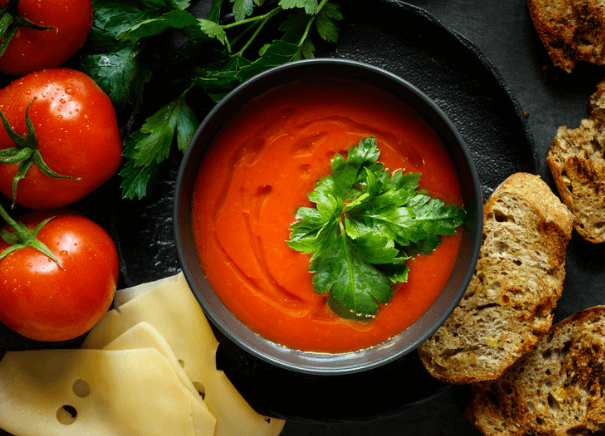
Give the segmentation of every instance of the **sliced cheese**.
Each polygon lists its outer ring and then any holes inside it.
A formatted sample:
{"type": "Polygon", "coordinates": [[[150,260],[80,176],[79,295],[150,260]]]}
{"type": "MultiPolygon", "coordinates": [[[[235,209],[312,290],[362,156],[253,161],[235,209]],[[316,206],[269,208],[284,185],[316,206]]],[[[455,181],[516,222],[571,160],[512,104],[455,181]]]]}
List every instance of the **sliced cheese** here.
{"type": "Polygon", "coordinates": [[[217,421],[216,436],[265,436],[280,435],[285,421],[276,419],[270,419],[257,413],[242,397],[223,372],[216,369],[216,354],[218,343],[199,304],[187,284],[183,273],[139,287],[140,293],[135,289],[126,291],[120,296],[115,308],[108,312],[86,337],[82,347],[92,349],[102,349],[119,336],[138,323],[147,322],[166,340],[194,386],[205,393],[205,402],[217,421]]]}
{"type": "Polygon", "coordinates": [[[167,359],[156,349],[140,349],[124,351],[80,350],[40,350],[7,352],[0,362],[0,427],[19,436],[40,436],[44,435],[73,436],[212,436],[215,431],[216,420],[193,394],[183,386],[167,359]]]}
{"type": "Polygon", "coordinates": [[[151,291],[163,283],[173,282],[176,278],[176,276],[171,276],[169,277],[163,278],[156,281],[143,283],[132,287],[116,290],[114,297],[114,307],[118,307],[127,302],[133,299],[146,293],[151,291]]]}
{"type": "Polygon", "coordinates": [[[200,394],[186,374],[171,348],[164,338],[160,335],[154,327],[145,322],[141,322],[127,330],[103,348],[105,350],[123,350],[147,348],[152,348],[157,350],[168,360],[182,384],[202,402],[200,394]]]}

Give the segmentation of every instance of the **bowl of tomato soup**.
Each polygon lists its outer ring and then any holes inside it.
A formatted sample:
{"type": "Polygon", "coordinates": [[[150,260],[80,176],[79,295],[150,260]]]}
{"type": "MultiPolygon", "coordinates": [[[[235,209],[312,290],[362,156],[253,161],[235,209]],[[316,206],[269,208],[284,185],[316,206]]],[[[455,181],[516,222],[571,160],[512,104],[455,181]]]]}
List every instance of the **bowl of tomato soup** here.
{"type": "Polygon", "coordinates": [[[344,374],[375,368],[409,353],[436,331],[457,305],[473,273],[481,243],[482,207],[480,183],[468,149],[453,125],[435,103],[404,79],[365,63],[333,59],[314,59],[283,65],[257,75],[227,95],[207,116],[195,134],[179,169],[174,205],[175,238],[179,259],[190,287],[210,320],[230,339],[256,357],[286,369],[311,374],[344,374]],[[344,240],[346,209],[358,211],[357,233],[365,231],[369,219],[376,223],[391,220],[380,203],[402,191],[390,191],[369,203],[368,195],[377,192],[375,186],[404,186],[402,174],[420,174],[415,193],[439,200],[442,207],[467,212],[463,221],[447,234],[438,236],[438,245],[424,253],[412,248],[401,249],[401,239],[381,247],[380,253],[398,248],[397,261],[376,259],[360,250],[382,244],[384,240],[363,237],[352,242],[344,240]],[[308,224],[324,219],[331,207],[332,224],[305,233],[308,224]],[[292,249],[293,225],[305,218],[296,233],[302,234],[302,248],[292,249]],[[392,281],[391,266],[401,267],[405,255],[405,281],[392,281]],[[376,312],[358,314],[357,303],[363,297],[376,312]],[[344,182],[349,189],[336,204],[331,196],[344,182]],[[316,255],[303,247],[323,242],[316,255]],[[356,159],[375,159],[357,169],[356,159]],[[367,291],[378,282],[384,294],[367,291]],[[361,149],[371,141],[375,149],[361,149]],[[346,175],[355,167],[353,179],[346,175]]]}

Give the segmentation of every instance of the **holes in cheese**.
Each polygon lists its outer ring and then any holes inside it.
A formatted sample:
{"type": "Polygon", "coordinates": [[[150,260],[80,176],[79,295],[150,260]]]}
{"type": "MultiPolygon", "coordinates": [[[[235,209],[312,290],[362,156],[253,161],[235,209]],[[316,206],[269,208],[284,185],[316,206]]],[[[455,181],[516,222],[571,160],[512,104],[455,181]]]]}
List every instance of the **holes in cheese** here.
{"type": "Polygon", "coordinates": [[[42,436],[52,434],[64,436],[211,436],[215,434],[216,420],[195,394],[186,389],[176,375],[169,361],[157,350],[148,348],[132,350],[39,350],[7,352],[0,362],[0,427],[11,433],[23,436],[42,436]],[[81,385],[77,380],[84,380],[89,386],[89,394],[84,397],[79,396],[81,385]]]}
{"type": "Polygon", "coordinates": [[[57,414],[57,421],[64,425],[69,425],[74,423],[77,417],[77,413],[76,409],[72,406],[68,405],[64,405],[58,409],[57,414]]]}
{"type": "Polygon", "coordinates": [[[202,383],[196,381],[192,383],[196,389],[201,397],[204,399],[206,394],[205,389],[202,383]]]}
{"type": "Polygon", "coordinates": [[[85,380],[81,379],[77,379],[74,383],[72,388],[75,395],[81,398],[83,398],[87,397],[90,393],[90,385],[85,380]]]}
{"type": "Polygon", "coordinates": [[[266,436],[279,435],[284,425],[284,420],[272,419],[267,421],[266,417],[259,414],[248,404],[235,388],[224,373],[216,369],[216,354],[218,343],[202,310],[186,282],[183,273],[174,276],[131,288],[117,291],[113,310],[109,311],[89,333],[81,347],[91,349],[102,349],[130,329],[140,323],[148,323],[166,342],[176,358],[176,365],[185,373],[197,395],[202,397],[209,410],[217,419],[216,436],[239,436],[243,435],[266,436]]]}

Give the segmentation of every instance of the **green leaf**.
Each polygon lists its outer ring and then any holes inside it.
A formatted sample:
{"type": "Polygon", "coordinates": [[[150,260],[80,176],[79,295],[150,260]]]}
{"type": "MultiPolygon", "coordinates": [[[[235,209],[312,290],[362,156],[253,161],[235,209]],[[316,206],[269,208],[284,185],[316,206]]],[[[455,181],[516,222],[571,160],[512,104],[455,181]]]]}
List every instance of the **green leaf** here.
{"type": "Polygon", "coordinates": [[[321,256],[314,257],[308,270],[314,274],[313,279],[314,287],[319,294],[328,293],[334,298],[356,313],[371,315],[375,314],[379,309],[379,303],[385,303],[390,300],[394,292],[389,279],[374,267],[366,262],[359,250],[345,234],[341,233],[334,243],[322,251],[321,256]]]}
{"type": "Polygon", "coordinates": [[[321,38],[328,42],[332,43],[337,41],[338,37],[339,26],[333,21],[339,21],[343,19],[343,16],[337,4],[331,3],[326,3],[319,12],[315,20],[315,26],[321,38]]]}
{"type": "Polygon", "coordinates": [[[228,44],[227,36],[225,30],[216,22],[209,20],[204,19],[200,19],[199,22],[200,29],[210,38],[215,38],[224,45],[228,44]]]}
{"type": "Polygon", "coordinates": [[[93,26],[108,33],[116,39],[119,34],[126,31],[144,21],[152,18],[160,16],[169,9],[163,1],[155,2],[146,2],[115,0],[93,0],[93,26]]]}
{"type": "Polygon", "coordinates": [[[137,152],[134,154],[135,166],[146,166],[154,162],[158,164],[165,160],[169,156],[171,147],[175,135],[179,130],[180,149],[184,150],[191,139],[195,130],[191,125],[198,124],[194,114],[183,98],[181,97],[169,103],[163,107],[157,112],[146,119],[140,131],[145,136],[138,141],[134,147],[137,152]],[[186,142],[184,149],[182,142],[186,142]]]}
{"type": "Polygon", "coordinates": [[[198,70],[198,76],[194,78],[194,83],[202,87],[207,94],[216,102],[220,101],[226,94],[236,86],[241,83],[240,71],[252,63],[239,55],[231,55],[217,61],[198,70]]]}
{"type": "Polygon", "coordinates": [[[299,43],[305,32],[307,26],[311,17],[303,12],[301,9],[295,13],[288,14],[285,21],[280,25],[279,30],[285,33],[281,39],[285,42],[295,44],[299,43]]]}
{"type": "Polygon", "coordinates": [[[158,165],[169,157],[173,143],[176,139],[177,147],[180,151],[184,152],[188,146],[199,123],[197,118],[193,111],[187,104],[183,95],[163,107],[159,111],[147,118],[139,131],[134,132],[124,146],[123,156],[127,159],[123,169],[119,173],[124,179],[121,185],[123,198],[145,197],[147,191],[147,186],[157,171],[158,165]]]}
{"type": "Polygon", "coordinates": [[[305,39],[303,43],[300,48],[300,52],[305,59],[310,59],[314,58],[315,46],[313,42],[309,39],[305,39]]]}
{"type": "Polygon", "coordinates": [[[235,21],[240,21],[253,14],[254,10],[254,6],[255,4],[259,6],[263,4],[263,0],[229,0],[234,3],[233,8],[233,12],[235,16],[235,21]]]}
{"type": "Polygon", "coordinates": [[[270,68],[296,60],[300,58],[299,48],[297,45],[288,43],[281,40],[275,40],[264,52],[260,58],[248,65],[242,67],[238,74],[238,78],[242,82],[270,68]]]}
{"type": "Polygon", "coordinates": [[[126,199],[143,198],[147,195],[148,187],[156,175],[158,168],[158,164],[151,164],[145,167],[136,167],[134,161],[135,160],[127,160],[124,165],[119,174],[123,179],[120,185],[122,192],[122,197],[126,199]]]}
{"type": "Polygon", "coordinates": [[[313,15],[317,14],[319,7],[317,0],[279,0],[279,6],[286,10],[296,8],[304,8],[306,14],[313,15]]]}
{"type": "Polygon", "coordinates": [[[143,99],[144,85],[151,80],[152,72],[139,62],[140,52],[140,47],[128,44],[114,44],[112,50],[102,54],[90,54],[82,57],[80,69],[97,83],[108,95],[115,104],[131,103],[133,96],[139,100],[143,99]]]}
{"type": "Polygon", "coordinates": [[[174,10],[153,18],[140,21],[139,23],[127,29],[122,31],[117,35],[117,39],[123,41],[131,41],[135,42],[140,39],[158,35],[169,29],[194,29],[199,27],[203,29],[203,24],[189,12],[185,11],[174,10]]]}
{"type": "Polygon", "coordinates": [[[220,23],[219,22],[221,15],[221,10],[224,0],[213,0],[210,10],[207,15],[207,19],[216,23],[220,23]]]}
{"type": "Polygon", "coordinates": [[[308,197],[316,208],[301,207],[296,212],[288,244],[292,248],[312,255],[309,270],[313,275],[314,288],[319,294],[328,293],[328,305],[336,313],[343,317],[361,320],[367,319],[377,312],[381,304],[388,302],[393,294],[392,284],[407,281],[409,268],[406,262],[410,257],[429,253],[439,245],[442,235],[452,235],[463,222],[467,213],[456,205],[445,205],[443,201],[432,198],[418,189],[421,175],[396,171],[391,175],[378,160],[380,154],[375,140],[371,137],[360,140],[348,150],[346,159],[339,154],[335,155],[331,163],[332,174],[319,180],[308,197]]]}
{"type": "Polygon", "coordinates": [[[367,138],[361,140],[357,146],[354,146],[349,149],[346,161],[340,154],[336,154],[332,162],[331,167],[335,185],[336,195],[341,198],[347,199],[354,184],[361,182],[367,173],[362,168],[376,163],[379,155],[374,138],[367,138]]]}

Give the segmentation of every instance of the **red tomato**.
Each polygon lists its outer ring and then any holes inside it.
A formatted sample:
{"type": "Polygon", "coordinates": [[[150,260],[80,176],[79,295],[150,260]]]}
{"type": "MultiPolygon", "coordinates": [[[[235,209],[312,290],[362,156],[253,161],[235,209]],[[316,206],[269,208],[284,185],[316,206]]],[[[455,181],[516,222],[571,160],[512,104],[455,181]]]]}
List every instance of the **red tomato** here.
{"type": "MultiPolygon", "coordinates": [[[[89,219],[75,212],[63,210],[30,212],[17,219],[31,229],[48,217],[58,215],[40,230],[37,239],[44,243],[60,262],[62,269],[54,261],[34,248],[28,247],[11,252],[0,261],[0,322],[22,335],[32,339],[44,341],[60,341],[75,338],[89,331],[107,311],[111,304],[115,293],[119,271],[118,255],[114,242],[103,228],[89,219]]],[[[0,254],[9,246],[0,239],[0,254]]]]}
{"type": "MultiPolygon", "coordinates": [[[[57,28],[46,30],[37,30],[19,27],[17,31],[0,60],[0,70],[6,74],[23,75],[46,68],[58,67],[68,60],[86,41],[92,25],[93,11],[91,0],[20,0],[18,7],[18,15],[40,26],[57,28]]],[[[1,6],[6,6],[9,0],[0,0],[1,6]]]]}
{"type": "MultiPolygon", "coordinates": [[[[25,118],[27,106],[35,98],[28,113],[34,127],[39,150],[47,166],[56,173],[81,179],[55,178],[43,174],[34,164],[17,184],[16,203],[31,209],[48,209],[66,206],[92,192],[117,172],[121,161],[122,143],[114,108],[108,96],[86,74],[70,69],[58,68],[32,73],[14,81],[0,91],[0,110],[6,117],[9,123],[19,135],[26,136],[27,129],[25,118]]],[[[17,164],[0,164],[0,192],[12,199],[12,181],[17,172],[17,164]]],[[[0,150],[16,146],[0,124],[0,150]]]]}

